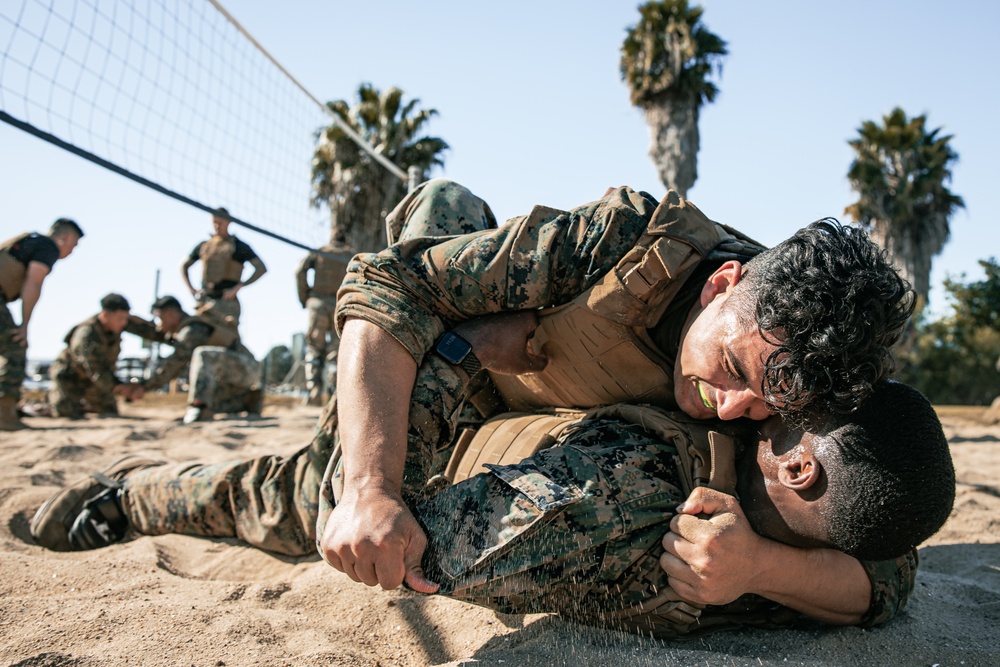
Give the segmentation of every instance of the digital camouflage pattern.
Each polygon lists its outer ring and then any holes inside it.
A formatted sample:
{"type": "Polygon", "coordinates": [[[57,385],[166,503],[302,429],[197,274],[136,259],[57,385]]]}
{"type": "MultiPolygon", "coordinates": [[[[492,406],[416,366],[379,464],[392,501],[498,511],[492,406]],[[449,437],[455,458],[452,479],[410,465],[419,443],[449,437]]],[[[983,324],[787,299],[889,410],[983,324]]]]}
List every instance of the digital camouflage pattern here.
{"type": "MultiPolygon", "coordinates": [[[[607,269],[643,230],[642,210],[650,213],[656,204],[646,195],[619,190],[609,199],[566,214],[542,208],[497,230],[441,242],[404,234],[401,245],[352,261],[350,300],[338,316],[361,314],[399,336],[420,362],[411,404],[403,495],[427,531],[430,545],[423,566],[454,597],[506,611],[552,611],[588,623],[630,628],[663,636],[686,636],[698,628],[767,625],[785,626],[807,622],[800,614],[761,598],[746,596],[722,609],[674,605],[670,614],[654,617],[633,614],[636,602],[663,594],[667,580],[658,563],[662,537],[677,504],[687,495],[672,455],[678,443],[653,438],[636,426],[605,420],[567,430],[556,447],[511,466],[500,466],[439,492],[427,483],[445,468],[457,427],[483,419],[465,408],[471,388],[446,362],[425,353],[448,322],[497,310],[553,304],[576,294],[607,269]],[[440,295],[447,290],[466,306],[450,304],[440,295]],[[552,285],[522,284],[537,279],[552,285]],[[394,285],[407,284],[402,297],[394,285]]],[[[125,506],[134,527],[143,534],[178,532],[196,535],[238,537],[259,548],[292,555],[308,554],[333,508],[331,460],[337,443],[336,399],[327,406],[311,445],[288,458],[270,457],[218,466],[164,466],[143,470],[126,480],[125,506]]],[[[401,211],[433,213],[435,226],[451,210],[461,225],[488,220],[485,204],[459,185],[434,180],[406,198],[390,217],[390,231],[401,211]],[[445,210],[428,203],[442,200],[455,205],[445,210]]],[[[911,555],[894,561],[864,564],[873,584],[873,603],[861,625],[873,626],[889,620],[903,605],[911,589],[914,560],[911,555]]],[[[688,437],[680,426],[676,438],[688,437]]]]}
{"type": "Polygon", "coordinates": [[[189,402],[201,401],[215,412],[240,412],[246,410],[259,413],[259,396],[249,395],[260,387],[260,365],[249,350],[237,339],[227,347],[207,344],[213,339],[214,326],[196,317],[190,318],[185,315],[177,332],[170,335],[158,330],[152,323],[136,317],[131,318],[125,330],[142,338],[170,345],[174,348],[173,354],[161,360],[145,386],[148,391],[155,391],[181,375],[189,367],[189,402]]]}
{"type": "Polygon", "coordinates": [[[320,400],[326,386],[335,387],[335,372],[339,341],[334,321],[337,302],[335,296],[315,295],[308,298],[306,302],[307,320],[306,345],[304,359],[306,384],[310,400],[314,402],[320,400]],[[328,368],[328,377],[324,377],[324,371],[328,368]]]}
{"type": "Polygon", "coordinates": [[[83,401],[91,409],[102,414],[118,414],[114,389],[120,382],[116,375],[116,364],[120,351],[120,336],[105,329],[95,315],[73,328],[66,337],[67,347],[62,350],[49,369],[52,385],[48,397],[55,417],[79,418],[84,415],[83,401]]]}
{"type": "Polygon", "coordinates": [[[239,344],[239,349],[234,350],[219,346],[200,346],[195,349],[191,359],[190,374],[189,404],[202,403],[215,412],[238,412],[248,409],[247,394],[260,387],[261,370],[260,365],[246,348],[239,344]]]}
{"type": "Polygon", "coordinates": [[[0,306],[0,397],[11,397],[18,400],[21,395],[21,388],[26,372],[26,349],[13,339],[13,334],[16,324],[7,306],[0,306]]]}

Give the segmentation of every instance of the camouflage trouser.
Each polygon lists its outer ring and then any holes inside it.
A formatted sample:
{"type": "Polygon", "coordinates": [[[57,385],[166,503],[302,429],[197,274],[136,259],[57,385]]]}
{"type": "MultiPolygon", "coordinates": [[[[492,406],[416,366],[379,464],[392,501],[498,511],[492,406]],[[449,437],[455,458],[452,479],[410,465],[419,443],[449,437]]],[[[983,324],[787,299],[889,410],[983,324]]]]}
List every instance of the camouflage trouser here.
{"type": "Polygon", "coordinates": [[[336,296],[311,296],[306,303],[308,322],[305,356],[305,368],[306,382],[310,398],[317,398],[323,395],[325,387],[333,388],[335,384],[335,367],[338,351],[339,337],[336,332],[334,316],[336,308],[336,296]],[[323,376],[325,367],[328,371],[327,377],[323,376]]]}
{"type": "Polygon", "coordinates": [[[13,331],[16,327],[14,320],[7,306],[0,305],[0,397],[11,397],[17,400],[21,395],[21,387],[25,378],[26,358],[26,348],[13,340],[13,331]]]}
{"type": "Polygon", "coordinates": [[[221,321],[227,321],[235,328],[239,323],[241,312],[241,304],[237,298],[228,300],[220,298],[211,297],[203,294],[196,302],[196,312],[199,314],[209,314],[213,317],[221,321]]]}
{"type": "Polygon", "coordinates": [[[239,412],[246,409],[245,399],[248,392],[260,385],[260,365],[251,355],[219,346],[200,346],[194,350],[190,366],[189,404],[199,402],[216,412],[239,412]]]}
{"type": "MultiPolygon", "coordinates": [[[[128,478],[124,503],[131,523],[139,533],[152,535],[171,533],[219,537],[237,537],[255,547],[290,555],[305,555],[315,551],[317,518],[322,504],[323,523],[332,506],[332,493],[327,482],[321,499],[320,486],[336,440],[336,399],[327,405],[312,443],[289,458],[271,456],[219,465],[181,464],[143,469],[128,478]]],[[[428,355],[419,371],[412,396],[404,491],[411,503],[423,498],[427,480],[447,462],[466,390],[458,374],[444,360],[428,355]]],[[[388,218],[388,225],[406,238],[428,234],[445,235],[495,226],[495,219],[484,202],[463,187],[442,178],[424,183],[406,197],[388,218]]],[[[213,348],[199,347],[192,360],[192,399],[196,391],[196,369],[200,351],[213,348]]],[[[205,373],[213,378],[220,373],[205,373]]]]}
{"type": "Polygon", "coordinates": [[[82,376],[71,367],[64,363],[61,358],[57,358],[50,367],[51,388],[48,393],[48,400],[54,416],[73,419],[82,418],[85,412],[84,406],[100,414],[111,415],[118,415],[117,402],[113,392],[99,391],[89,378],[82,376]]]}
{"type": "Polygon", "coordinates": [[[165,465],[142,469],[127,478],[123,504],[133,527],[141,534],[154,535],[173,533],[210,537],[233,537],[264,550],[294,556],[302,556],[314,552],[318,496],[323,473],[332,450],[333,438],[320,431],[309,446],[288,457],[268,456],[213,465],[190,463],[165,465]]]}

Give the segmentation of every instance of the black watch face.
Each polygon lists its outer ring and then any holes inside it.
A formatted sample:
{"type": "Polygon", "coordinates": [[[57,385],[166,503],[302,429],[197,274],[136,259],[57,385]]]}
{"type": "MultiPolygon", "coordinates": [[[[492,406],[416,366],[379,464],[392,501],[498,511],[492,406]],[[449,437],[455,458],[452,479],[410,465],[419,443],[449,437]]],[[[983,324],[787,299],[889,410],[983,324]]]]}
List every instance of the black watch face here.
{"type": "Polygon", "coordinates": [[[448,332],[440,338],[436,347],[436,352],[442,357],[450,363],[456,365],[461,363],[471,350],[471,345],[465,340],[456,334],[448,332]]]}

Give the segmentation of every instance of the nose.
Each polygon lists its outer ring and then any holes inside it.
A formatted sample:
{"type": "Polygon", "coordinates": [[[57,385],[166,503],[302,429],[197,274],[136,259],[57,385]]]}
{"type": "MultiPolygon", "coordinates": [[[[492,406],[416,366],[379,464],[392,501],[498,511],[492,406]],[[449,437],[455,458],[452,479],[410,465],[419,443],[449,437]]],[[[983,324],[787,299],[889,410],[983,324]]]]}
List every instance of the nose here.
{"type": "Polygon", "coordinates": [[[771,414],[765,402],[748,388],[738,390],[731,390],[718,393],[719,401],[717,413],[720,420],[732,420],[745,417],[755,420],[763,420],[771,414]]]}

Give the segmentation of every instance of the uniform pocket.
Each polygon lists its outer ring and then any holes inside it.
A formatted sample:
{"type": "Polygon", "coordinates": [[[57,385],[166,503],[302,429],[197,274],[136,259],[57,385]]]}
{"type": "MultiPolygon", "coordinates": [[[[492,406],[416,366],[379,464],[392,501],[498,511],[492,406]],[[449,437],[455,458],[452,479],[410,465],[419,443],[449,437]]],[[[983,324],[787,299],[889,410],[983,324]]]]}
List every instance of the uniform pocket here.
{"type": "MultiPolygon", "coordinates": [[[[575,485],[556,481],[529,460],[515,465],[502,466],[486,465],[491,471],[477,475],[447,489],[418,506],[418,514],[428,533],[430,559],[424,558],[429,571],[437,570],[452,581],[463,579],[463,586],[474,585],[479,578],[484,581],[510,575],[544,564],[549,558],[533,549],[516,549],[535,528],[545,524],[565,508],[582,499],[585,493],[575,485]],[[502,553],[511,556],[498,559],[502,553]]],[[[558,545],[554,547],[549,553],[559,553],[558,545]]]]}

